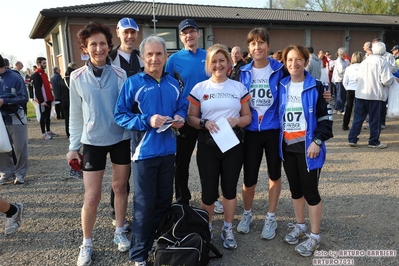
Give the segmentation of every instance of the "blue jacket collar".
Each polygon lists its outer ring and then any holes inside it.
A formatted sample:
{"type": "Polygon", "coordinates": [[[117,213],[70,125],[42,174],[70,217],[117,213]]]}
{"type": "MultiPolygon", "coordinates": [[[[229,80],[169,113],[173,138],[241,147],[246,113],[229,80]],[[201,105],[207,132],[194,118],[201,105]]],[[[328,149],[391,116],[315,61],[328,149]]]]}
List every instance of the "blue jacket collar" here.
{"type": "MultiPolygon", "coordinates": [[[[304,83],[304,90],[311,88],[316,86],[316,79],[314,79],[306,70],[304,72],[305,76],[304,83]]],[[[291,76],[286,76],[288,77],[283,78],[280,82],[285,88],[291,80],[291,76]]]]}
{"type": "MultiPolygon", "coordinates": [[[[276,60],[272,58],[268,58],[269,63],[273,71],[274,72],[280,70],[283,66],[283,64],[276,60]]],[[[245,65],[240,68],[241,71],[250,71],[253,67],[254,62],[253,59],[250,63],[245,65]]]]}

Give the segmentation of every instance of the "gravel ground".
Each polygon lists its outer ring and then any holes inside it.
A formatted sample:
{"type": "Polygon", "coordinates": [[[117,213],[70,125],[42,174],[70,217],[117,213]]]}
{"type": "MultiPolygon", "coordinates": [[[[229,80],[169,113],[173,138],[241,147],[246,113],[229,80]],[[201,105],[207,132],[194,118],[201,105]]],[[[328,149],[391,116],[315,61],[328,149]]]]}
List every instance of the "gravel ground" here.
{"type": "MultiPolygon", "coordinates": [[[[395,250],[395,255],[399,248],[399,213],[397,209],[399,198],[399,180],[398,176],[399,160],[399,120],[387,118],[387,129],[382,131],[381,140],[389,145],[386,150],[367,149],[368,130],[363,130],[359,142],[360,148],[350,148],[347,144],[347,132],[341,130],[342,116],[335,115],[334,132],[335,137],[327,143],[328,154],[326,163],[321,175],[320,188],[324,206],[321,230],[322,240],[319,257],[302,258],[294,252],[294,247],[284,243],[282,239],[287,232],[287,224],[295,221],[287,181],[283,173],[283,188],[277,211],[278,230],[275,239],[266,242],[259,238],[267,208],[267,189],[266,168],[262,166],[253,209],[254,219],[250,233],[246,235],[236,234],[238,247],[235,251],[224,250],[219,236],[223,222],[223,215],[214,215],[214,243],[225,256],[221,259],[212,261],[209,265],[316,265],[313,259],[332,258],[323,253],[351,250],[356,251],[358,256],[343,256],[352,260],[340,265],[399,265],[399,257],[371,257],[361,253],[373,250],[395,250]]],[[[82,204],[84,189],[82,181],[66,178],[67,168],[65,157],[68,147],[68,142],[63,129],[63,120],[53,120],[51,129],[61,135],[49,141],[40,140],[38,121],[29,121],[29,174],[24,185],[5,185],[0,187],[0,195],[12,202],[23,202],[25,207],[23,225],[19,232],[7,237],[0,235],[0,265],[75,265],[82,236],[80,221],[80,211],[82,204]]],[[[94,243],[93,265],[133,265],[129,262],[127,253],[119,253],[112,242],[114,229],[111,223],[109,202],[110,172],[107,168],[103,183],[103,197],[98,209],[98,218],[93,235],[94,243]]],[[[200,185],[194,157],[193,156],[191,171],[190,185],[193,195],[192,205],[198,206],[200,199],[200,185]]],[[[238,203],[234,225],[238,225],[243,209],[241,193],[242,178],[238,186],[238,203]]],[[[5,221],[4,216],[0,216],[0,227],[4,227],[5,221]]],[[[131,217],[132,211],[130,207],[127,214],[131,217]]],[[[132,206],[130,197],[128,206],[132,206]]],[[[332,265],[338,265],[335,260],[332,265]]]]}

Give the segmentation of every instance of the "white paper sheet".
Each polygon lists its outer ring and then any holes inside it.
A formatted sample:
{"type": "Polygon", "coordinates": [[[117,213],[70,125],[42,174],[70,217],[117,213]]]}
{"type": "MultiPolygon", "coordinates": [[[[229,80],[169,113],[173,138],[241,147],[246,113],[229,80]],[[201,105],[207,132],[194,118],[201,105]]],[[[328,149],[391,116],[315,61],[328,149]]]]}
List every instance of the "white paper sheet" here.
{"type": "Polygon", "coordinates": [[[223,153],[240,143],[237,137],[226,118],[222,118],[215,123],[219,126],[219,131],[216,133],[211,133],[212,136],[214,140],[220,149],[223,153]]]}
{"type": "Polygon", "coordinates": [[[172,126],[172,123],[166,123],[163,125],[159,128],[158,128],[156,132],[159,133],[160,133],[165,131],[172,126]]]}

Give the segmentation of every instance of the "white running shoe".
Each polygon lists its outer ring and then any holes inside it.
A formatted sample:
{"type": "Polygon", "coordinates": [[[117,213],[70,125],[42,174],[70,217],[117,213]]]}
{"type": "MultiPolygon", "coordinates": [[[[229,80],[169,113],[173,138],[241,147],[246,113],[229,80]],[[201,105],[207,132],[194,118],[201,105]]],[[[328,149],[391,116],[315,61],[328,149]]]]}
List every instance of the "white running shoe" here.
{"type": "Polygon", "coordinates": [[[299,253],[302,256],[307,257],[312,255],[315,250],[319,247],[320,243],[320,241],[313,237],[309,235],[307,235],[308,237],[308,239],[295,247],[295,251],[299,253]]]}
{"type": "Polygon", "coordinates": [[[224,209],[222,203],[218,201],[215,201],[214,204],[214,212],[219,214],[223,214],[224,213],[224,209]]]}
{"type": "Polygon", "coordinates": [[[276,234],[277,224],[276,220],[275,219],[271,219],[267,218],[266,217],[263,229],[261,235],[261,239],[265,239],[269,240],[274,238],[276,234]]]}
{"type": "Polygon", "coordinates": [[[242,218],[237,227],[237,232],[245,234],[249,233],[250,229],[250,225],[252,222],[252,214],[244,214],[243,213],[242,218]]]}
{"type": "Polygon", "coordinates": [[[14,203],[11,205],[13,205],[17,208],[17,212],[11,217],[6,219],[5,234],[5,235],[9,235],[18,231],[22,223],[23,205],[22,203],[14,203]]]}
{"type": "Polygon", "coordinates": [[[118,250],[121,252],[125,252],[129,250],[130,246],[130,241],[128,240],[126,234],[126,230],[125,232],[117,233],[114,234],[114,244],[118,245],[118,250]]]}
{"type": "Polygon", "coordinates": [[[237,248],[237,244],[234,236],[232,228],[225,228],[225,226],[222,230],[221,238],[223,241],[223,247],[227,249],[235,249],[237,248]]]}
{"type": "Polygon", "coordinates": [[[42,136],[42,138],[40,139],[44,140],[48,140],[52,139],[52,136],[47,133],[43,133],[42,136]]]}
{"type": "Polygon", "coordinates": [[[284,237],[284,241],[292,245],[296,244],[300,241],[298,240],[302,238],[306,235],[306,227],[305,225],[305,229],[301,229],[301,228],[298,224],[294,224],[290,223],[288,225],[289,229],[291,229],[293,230],[284,237]]]}
{"type": "Polygon", "coordinates": [[[81,245],[80,248],[80,250],[77,262],[77,266],[84,266],[91,265],[92,259],[91,261],[92,253],[93,253],[92,246],[88,245],[84,246],[85,245],[81,245]]]}

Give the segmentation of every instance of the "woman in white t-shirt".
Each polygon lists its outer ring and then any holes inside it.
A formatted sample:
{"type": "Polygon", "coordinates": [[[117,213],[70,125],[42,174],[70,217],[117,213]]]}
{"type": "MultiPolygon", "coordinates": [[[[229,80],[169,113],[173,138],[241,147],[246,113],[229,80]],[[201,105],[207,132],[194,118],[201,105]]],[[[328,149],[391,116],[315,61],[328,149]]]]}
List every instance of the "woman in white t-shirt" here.
{"type": "Polygon", "coordinates": [[[243,84],[227,78],[227,72],[230,68],[232,64],[231,59],[225,46],[216,44],[207,49],[206,65],[205,69],[210,78],[197,84],[192,90],[188,98],[190,102],[188,114],[188,123],[195,128],[200,129],[197,147],[197,163],[202,186],[201,207],[209,213],[209,226],[212,231],[212,218],[214,211],[214,203],[219,196],[218,190],[219,184],[219,175],[223,196],[224,218],[224,224],[221,236],[223,240],[223,246],[227,249],[235,249],[237,246],[232,229],[232,224],[236,208],[237,199],[236,196],[237,192],[236,189],[244,157],[242,128],[248,125],[252,121],[248,102],[251,97],[243,84]],[[211,133],[218,134],[220,129],[216,122],[222,119],[226,119],[236,134],[240,143],[223,153],[212,138],[211,133]]]}

